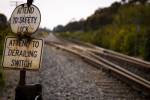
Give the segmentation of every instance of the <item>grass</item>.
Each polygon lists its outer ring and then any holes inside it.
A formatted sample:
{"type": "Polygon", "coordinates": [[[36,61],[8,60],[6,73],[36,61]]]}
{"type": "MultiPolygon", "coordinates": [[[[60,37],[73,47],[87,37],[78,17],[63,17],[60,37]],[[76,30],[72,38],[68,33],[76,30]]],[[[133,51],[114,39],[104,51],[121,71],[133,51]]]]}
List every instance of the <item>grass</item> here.
{"type": "Polygon", "coordinates": [[[0,87],[1,89],[4,85],[4,81],[2,71],[0,69],[0,87]]]}
{"type": "MultiPolygon", "coordinates": [[[[2,66],[0,66],[0,88],[2,88],[4,85],[4,80],[3,75],[2,66]]],[[[1,55],[0,57],[0,62],[1,60],[1,55]]],[[[0,90],[1,90],[2,89],[0,89],[0,90]]]]}

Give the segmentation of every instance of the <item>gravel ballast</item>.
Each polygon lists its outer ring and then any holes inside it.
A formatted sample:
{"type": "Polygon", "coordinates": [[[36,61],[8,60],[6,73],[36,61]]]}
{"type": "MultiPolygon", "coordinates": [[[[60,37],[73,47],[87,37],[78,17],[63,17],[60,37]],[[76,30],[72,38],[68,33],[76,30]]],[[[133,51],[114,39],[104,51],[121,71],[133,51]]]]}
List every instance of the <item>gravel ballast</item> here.
{"type": "MultiPolygon", "coordinates": [[[[86,63],[81,59],[78,57],[74,55],[47,45],[46,44],[44,48],[42,66],[40,70],[36,72],[31,72],[27,71],[26,83],[29,84],[34,84],[38,83],[42,84],[43,92],[42,90],[43,100],[147,100],[143,96],[139,94],[126,85],[104,72],[96,68],[91,66],[86,63]]],[[[13,70],[4,70],[5,82],[5,86],[2,93],[0,95],[0,100],[14,100],[15,91],[15,87],[17,86],[19,79],[19,71],[13,70]]]]}

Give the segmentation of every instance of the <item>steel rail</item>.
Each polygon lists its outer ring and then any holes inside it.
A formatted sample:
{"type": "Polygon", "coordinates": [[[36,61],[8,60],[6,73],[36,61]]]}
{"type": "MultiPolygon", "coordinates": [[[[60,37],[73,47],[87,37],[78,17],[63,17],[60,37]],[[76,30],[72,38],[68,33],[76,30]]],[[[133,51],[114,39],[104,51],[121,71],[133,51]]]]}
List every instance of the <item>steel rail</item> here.
{"type": "Polygon", "coordinates": [[[67,47],[60,44],[56,44],[48,42],[45,42],[48,44],[57,48],[59,48],[66,51],[74,54],[82,58],[83,58],[89,62],[94,63],[98,66],[99,65],[103,66],[103,67],[112,71],[127,78],[128,79],[129,79],[134,82],[144,87],[149,90],[150,90],[150,81],[147,80],[127,70],[119,66],[114,64],[109,61],[105,60],[105,59],[98,56],[91,52],[87,51],[80,52],[83,51],[79,48],[73,49],[75,48],[69,47],[67,47]]]}
{"type": "Polygon", "coordinates": [[[116,58],[126,61],[132,63],[139,65],[141,65],[143,67],[150,69],[150,62],[146,61],[136,58],[126,55],[120,53],[110,50],[99,47],[88,43],[80,42],[82,41],[72,40],[73,41],[69,40],[72,42],[76,43],[80,45],[80,44],[84,46],[86,46],[92,49],[88,49],[93,52],[102,54],[116,58]]]}
{"type": "MultiPolygon", "coordinates": [[[[139,65],[148,69],[150,69],[150,62],[146,61],[133,57],[119,53],[114,51],[110,50],[97,46],[93,45],[89,43],[82,42],[77,40],[70,39],[67,41],[70,41],[75,44],[84,46],[86,48],[90,51],[95,52],[93,53],[98,53],[109,56],[115,58],[129,62],[135,64],[139,65]]],[[[57,37],[62,39],[64,39],[58,36],[57,37]]]]}

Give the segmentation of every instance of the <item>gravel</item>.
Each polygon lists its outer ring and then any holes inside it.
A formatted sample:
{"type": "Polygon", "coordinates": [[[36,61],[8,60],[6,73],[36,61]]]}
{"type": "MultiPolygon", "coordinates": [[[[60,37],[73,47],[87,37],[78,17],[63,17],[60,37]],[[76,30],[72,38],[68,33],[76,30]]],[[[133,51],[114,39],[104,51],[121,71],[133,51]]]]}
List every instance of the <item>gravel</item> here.
{"type": "MultiPolygon", "coordinates": [[[[47,45],[45,45],[44,50],[43,57],[42,66],[40,70],[36,72],[27,72],[26,83],[29,84],[34,84],[38,83],[42,84],[42,85],[43,91],[42,89],[43,100],[147,100],[143,96],[139,94],[126,85],[119,81],[113,77],[98,69],[91,66],[86,63],[81,59],[78,57],[74,55],[47,45]]],[[[13,70],[4,70],[5,82],[6,84],[4,88],[2,93],[0,93],[0,100],[14,100],[15,90],[15,86],[16,88],[19,78],[19,71],[13,70]]],[[[47,37],[50,39],[51,36],[47,37]]]]}

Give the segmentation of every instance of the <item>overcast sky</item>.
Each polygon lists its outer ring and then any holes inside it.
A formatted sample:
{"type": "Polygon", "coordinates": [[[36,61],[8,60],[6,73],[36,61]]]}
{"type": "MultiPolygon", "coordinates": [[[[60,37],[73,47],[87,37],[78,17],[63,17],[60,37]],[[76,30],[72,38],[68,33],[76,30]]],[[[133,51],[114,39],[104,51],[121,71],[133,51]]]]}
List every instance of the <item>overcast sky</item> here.
{"type": "MultiPolygon", "coordinates": [[[[42,17],[40,26],[52,29],[53,27],[58,25],[59,24],[65,25],[66,24],[70,21],[75,20],[79,20],[83,18],[85,19],[92,14],[93,14],[96,9],[109,6],[110,5],[115,1],[121,1],[119,0],[33,0],[35,1],[34,4],[35,5],[40,9],[42,17]]],[[[2,13],[6,15],[9,20],[11,14],[15,7],[15,3],[12,1],[19,1],[19,3],[26,3],[26,0],[0,0],[0,13],[2,13]]]]}

